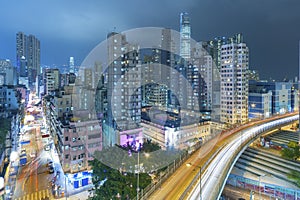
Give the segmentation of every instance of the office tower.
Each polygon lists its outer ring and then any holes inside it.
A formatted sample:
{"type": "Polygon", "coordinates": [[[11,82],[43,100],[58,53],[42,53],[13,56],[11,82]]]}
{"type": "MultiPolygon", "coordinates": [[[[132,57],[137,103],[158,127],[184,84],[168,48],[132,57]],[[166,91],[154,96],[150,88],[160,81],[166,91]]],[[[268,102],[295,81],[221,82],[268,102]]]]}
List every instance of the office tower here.
{"type": "Polygon", "coordinates": [[[36,78],[36,76],[40,74],[40,42],[35,36],[31,35],[28,36],[27,62],[28,74],[29,82],[31,83],[35,82],[36,78]]]}
{"type": "Polygon", "coordinates": [[[24,33],[20,32],[19,31],[16,35],[16,60],[17,68],[19,75],[19,76],[24,77],[28,77],[27,68],[26,54],[27,50],[27,37],[24,33]]]}
{"type": "Polygon", "coordinates": [[[238,35],[229,39],[227,44],[221,46],[221,66],[220,70],[221,80],[221,122],[231,124],[239,124],[247,122],[248,118],[248,78],[247,73],[249,65],[249,52],[248,48],[246,44],[242,42],[242,37],[238,35]]]}
{"type": "Polygon", "coordinates": [[[31,85],[36,82],[36,77],[41,73],[40,68],[40,42],[34,35],[30,35],[28,36],[21,32],[16,33],[16,47],[17,67],[20,77],[28,77],[29,84],[31,85]]]}
{"type": "Polygon", "coordinates": [[[69,62],[69,72],[71,73],[75,73],[75,66],[74,61],[74,57],[70,57],[69,62]]]}
{"type": "Polygon", "coordinates": [[[191,31],[190,18],[188,13],[185,12],[180,14],[180,56],[184,59],[188,61],[190,59],[191,53],[191,31]]]}

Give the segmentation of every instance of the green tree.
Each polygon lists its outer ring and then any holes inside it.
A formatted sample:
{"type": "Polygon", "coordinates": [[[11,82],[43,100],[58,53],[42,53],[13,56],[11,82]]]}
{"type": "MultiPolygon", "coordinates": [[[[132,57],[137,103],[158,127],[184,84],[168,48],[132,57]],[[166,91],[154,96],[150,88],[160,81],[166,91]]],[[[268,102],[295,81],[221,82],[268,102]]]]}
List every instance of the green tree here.
{"type": "Polygon", "coordinates": [[[296,158],[295,157],[294,150],[291,148],[285,148],[281,150],[281,155],[283,158],[292,160],[296,158]]]}
{"type": "Polygon", "coordinates": [[[0,147],[3,147],[4,146],[7,133],[11,130],[11,119],[7,118],[5,119],[0,119],[0,147]]]}
{"type": "Polygon", "coordinates": [[[294,141],[290,141],[288,144],[288,147],[292,148],[296,148],[298,145],[298,143],[294,141]]]}
{"type": "Polygon", "coordinates": [[[299,188],[300,186],[300,172],[296,171],[292,170],[294,171],[292,171],[288,174],[288,178],[294,181],[299,188]]]}
{"type": "MultiPolygon", "coordinates": [[[[92,200],[109,199],[118,199],[117,197],[118,193],[121,197],[121,199],[131,199],[136,196],[137,180],[137,175],[132,173],[121,173],[117,170],[109,167],[100,162],[100,161],[96,159],[90,162],[93,167],[93,174],[94,172],[93,182],[96,187],[95,196],[91,198],[92,200]],[[105,179],[107,179],[102,186],[98,187],[100,182],[105,179]]],[[[139,187],[142,189],[151,183],[151,178],[148,174],[142,173],[139,176],[139,187]]]]}

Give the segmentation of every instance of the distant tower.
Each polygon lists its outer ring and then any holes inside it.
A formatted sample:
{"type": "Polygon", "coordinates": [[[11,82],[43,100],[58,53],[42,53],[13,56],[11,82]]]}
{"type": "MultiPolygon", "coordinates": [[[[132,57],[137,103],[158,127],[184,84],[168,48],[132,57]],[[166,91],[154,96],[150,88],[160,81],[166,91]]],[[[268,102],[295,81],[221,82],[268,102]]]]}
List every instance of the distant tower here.
{"type": "Polygon", "coordinates": [[[17,66],[18,72],[21,77],[28,77],[28,80],[31,86],[36,80],[36,76],[40,75],[41,71],[40,70],[40,41],[33,35],[26,36],[23,32],[18,32],[16,35],[16,56],[17,66]]]}
{"type": "Polygon", "coordinates": [[[40,75],[40,41],[33,35],[29,35],[27,38],[27,56],[24,57],[27,59],[28,78],[30,84],[34,83],[36,80],[36,76],[39,75],[40,75]]]}
{"type": "Polygon", "coordinates": [[[74,57],[70,57],[69,62],[69,72],[71,73],[75,73],[75,68],[74,61],[74,57]]]}
{"type": "Polygon", "coordinates": [[[20,32],[19,31],[16,35],[16,60],[17,70],[19,74],[19,76],[23,77],[27,77],[28,76],[27,69],[26,55],[27,41],[27,37],[24,33],[20,32]]]}
{"type": "Polygon", "coordinates": [[[190,18],[188,14],[188,13],[185,12],[180,14],[180,56],[185,59],[188,60],[190,59],[191,55],[191,34],[190,18]]]}

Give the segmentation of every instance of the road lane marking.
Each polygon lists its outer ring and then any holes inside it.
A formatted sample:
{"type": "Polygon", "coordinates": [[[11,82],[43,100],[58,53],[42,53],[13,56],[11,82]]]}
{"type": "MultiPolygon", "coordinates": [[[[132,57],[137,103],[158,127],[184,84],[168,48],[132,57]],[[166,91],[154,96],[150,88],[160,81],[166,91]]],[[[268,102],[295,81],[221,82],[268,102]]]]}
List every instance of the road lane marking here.
{"type": "Polygon", "coordinates": [[[46,192],[46,196],[49,196],[50,198],[51,195],[49,191],[49,189],[47,189],[46,192]]]}
{"type": "Polygon", "coordinates": [[[36,179],[35,186],[36,184],[36,191],[38,191],[38,173],[37,175],[38,169],[38,164],[36,161],[36,168],[35,173],[36,171],[35,175],[36,179]]]}
{"type": "Polygon", "coordinates": [[[38,194],[39,198],[44,198],[44,196],[43,191],[45,190],[38,191],[39,195],[38,194]]]}

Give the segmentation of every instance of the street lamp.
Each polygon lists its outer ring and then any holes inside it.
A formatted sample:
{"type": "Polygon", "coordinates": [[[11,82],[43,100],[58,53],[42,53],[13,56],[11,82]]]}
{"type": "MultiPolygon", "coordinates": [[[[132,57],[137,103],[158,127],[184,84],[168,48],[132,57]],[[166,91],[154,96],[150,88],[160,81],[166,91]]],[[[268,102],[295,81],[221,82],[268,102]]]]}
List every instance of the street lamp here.
{"type": "Polygon", "coordinates": [[[139,200],[139,172],[140,168],[139,163],[139,149],[138,152],[138,165],[137,178],[137,200],[139,200]]]}
{"type": "MultiPolygon", "coordinates": [[[[200,196],[200,200],[202,200],[202,189],[201,184],[202,180],[201,182],[202,178],[201,179],[202,171],[202,166],[194,166],[198,168],[199,168],[199,182],[200,196]]],[[[191,163],[187,163],[186,166],[189,167],[193,165],[191,163]]]]}

